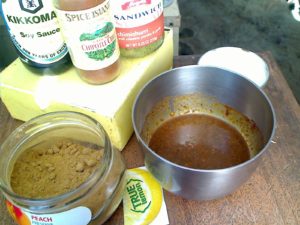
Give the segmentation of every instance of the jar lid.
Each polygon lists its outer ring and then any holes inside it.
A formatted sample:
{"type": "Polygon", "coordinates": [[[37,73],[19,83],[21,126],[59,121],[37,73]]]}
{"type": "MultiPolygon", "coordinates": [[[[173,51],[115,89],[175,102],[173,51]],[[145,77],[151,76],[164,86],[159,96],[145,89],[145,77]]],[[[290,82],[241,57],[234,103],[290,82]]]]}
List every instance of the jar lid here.
{"type": "Polygon", "coordinates": [[[269,76],[269,71],[268,66],[264,60],[256,54],[250,51],[235,47],[222,47],[220,48],[214,49],[207,52],[198,60],[198,65],[205,66],[211,66],[216,67],[230,71],[241,75],[247,78],[253,82],[261,88],[267,83],[269,76]]]}

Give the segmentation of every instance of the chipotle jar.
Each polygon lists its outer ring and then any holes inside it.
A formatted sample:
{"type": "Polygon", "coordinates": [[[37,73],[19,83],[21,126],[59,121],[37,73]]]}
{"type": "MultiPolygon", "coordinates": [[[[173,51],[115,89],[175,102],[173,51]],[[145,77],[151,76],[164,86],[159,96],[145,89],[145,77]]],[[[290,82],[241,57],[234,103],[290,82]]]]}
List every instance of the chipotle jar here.
{"type": "Polygon", "coordinates": [[[2,145],[0,151],[0,188],[7,200],[8,211],[19,225],[40,224],[63,225],[69,224],[76,225],[100,225],[109,218],[121,202],[125,185],[125,164],[119,151],[114,149],[105,131],[98,122],[83,114],[72,112],[56,112],[43,115],[24,123],[11,134],[2,145]]]}
{"type": "Polygon", "coordinates": [[[87,82],[93,84],[102,84],[113,80],[120,74],[120,64],[119,59],[120,53],[115,29],[110,8],[110,0],[53,0],[53,2],[62,30],[63,35],[69,50],[73,64],[77,69],[81,78],[87,82]]]}
{"type": "Polygon", "coordinates": [[[163,42],[164,38],[164,27],[163,4],[163,0],[112,0],[112,7],[119,45],[120,47],[121,55],[127,57],[143,57],[153,52],[161,46],[163,42]]]}

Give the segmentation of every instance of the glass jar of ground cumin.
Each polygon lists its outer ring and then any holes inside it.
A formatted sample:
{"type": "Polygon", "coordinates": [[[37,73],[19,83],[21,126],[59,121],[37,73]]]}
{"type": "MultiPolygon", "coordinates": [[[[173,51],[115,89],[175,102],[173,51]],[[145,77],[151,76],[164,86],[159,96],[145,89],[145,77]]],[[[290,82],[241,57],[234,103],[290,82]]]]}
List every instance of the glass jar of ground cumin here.
{"type": "Polygon", "coordinates": [[[90,117],[80,113],[72,112],[56,112],[43,115],[26,122],[14,131],[1,146],[0,153],[0,188],[6,198],[8,211],[19,225],[41,224],[62,225],[70,224],[75,225],[88,225],[101,224],[109,218],[121,202],[125,183],[124,182],[125,164],[119,151],[114,149],[106,133],[100,124],[90,117]]]}

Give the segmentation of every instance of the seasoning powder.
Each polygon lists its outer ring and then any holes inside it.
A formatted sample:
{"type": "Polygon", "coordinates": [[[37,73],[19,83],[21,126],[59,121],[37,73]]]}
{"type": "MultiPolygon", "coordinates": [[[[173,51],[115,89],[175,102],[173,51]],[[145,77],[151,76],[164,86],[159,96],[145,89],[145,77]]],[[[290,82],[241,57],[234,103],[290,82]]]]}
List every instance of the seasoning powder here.
{"type": "Polygon", "coordinates": [[[96,150],[68,140],[64,140],[52,145],[46,149],[36,147],[33,149],[27,149],[18,157],[14,165],[11,177],[11,185],[14,192],[21,196],[29,198],[39,199],[52,197],[60,195],[75,189],[88,179],[88,178],[95,170],[103,155],[103,150],[96,150]]]}

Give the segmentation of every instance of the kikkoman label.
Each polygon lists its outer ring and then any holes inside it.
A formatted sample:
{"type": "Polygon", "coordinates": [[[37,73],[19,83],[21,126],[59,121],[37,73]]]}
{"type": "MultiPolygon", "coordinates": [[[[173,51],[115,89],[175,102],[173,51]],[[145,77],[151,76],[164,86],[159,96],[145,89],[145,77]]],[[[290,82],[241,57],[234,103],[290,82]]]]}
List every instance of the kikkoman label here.
{"type": "Polygon", "coordinates": [[[128,170],[126,176],[127,180],[125,192],[123,199],[124,219],[124,225],[155,225],[157,224],[162,225],[168,224],[168,218],[165,204],[163,200],[163,194],[162,189],[160,185],[150,173],[144,168],[137,168],[128,170]]]}
{"type": "Polygon", "coordinates": [[[163,3],[162,0],[112,0],[113,4],[112,4],[114,16],[114,20],[118,37],[120,48],[126,48],[131,49],[144,47],[153,43],[163,37],[164,31],[163,3]]]}
{"type": "Polygon", "coordinates": [[[56,10],[62,27],[62,31],[69,49],[73,64],[78,68],[85,70],[98,70],[111,65],[119,58],[120,53],[118,45],[117,38],[110,11],[110,4],[108,0],[97,6],[87,10],[75,11],[70,11],[56,10]]]}
{"type": "Polygon", "coordinates": [[[49,64],[58,61],[67,54],[67,47],[63,40],[58,23],[56,14],[53,10],[51,1],[33,0],[7,0],[2,2],[2,11],[4,20],[12,40],[15,46],[21,54],[34,62],[44,64],[49,64]]]}
{"type": "Polygon", "coordinates": [[[18,225],[64,225],[68,224],[73,225],[86,225],[91,221],[92,215],[91,211],[87,208],[82,206],[74,208],[70,210],[63,212],[52,214],[35,214],[27,211],[14,205],[8,201],[6,201],[6,205],[8,210],[10,214],[18,225]]]}

